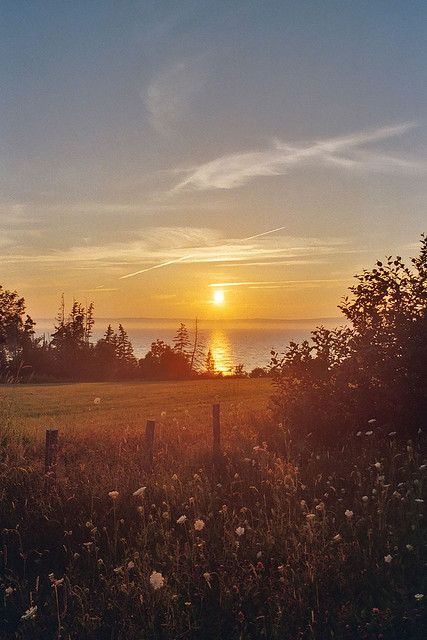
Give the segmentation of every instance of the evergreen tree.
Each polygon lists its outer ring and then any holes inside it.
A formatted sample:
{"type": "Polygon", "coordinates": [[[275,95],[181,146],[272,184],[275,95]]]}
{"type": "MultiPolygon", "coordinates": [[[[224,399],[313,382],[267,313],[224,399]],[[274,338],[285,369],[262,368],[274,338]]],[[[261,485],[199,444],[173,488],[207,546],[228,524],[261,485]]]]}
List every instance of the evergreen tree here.
{"type": "Polygon", "coordinates": [[[206,356],[205,363],[205,370],[208,375],[211,376],[215,375],[215,363],[214,358],[212,354],[211,349],[209,349],[206,356]]]}
{"type": "Polygon", "coordinates": [[[188,356],[188,351],[191,345],[191,343],[186,325],[181,322],[176,335],[173,340],[174,347],[174,351],[181,353],[188,356]]]}

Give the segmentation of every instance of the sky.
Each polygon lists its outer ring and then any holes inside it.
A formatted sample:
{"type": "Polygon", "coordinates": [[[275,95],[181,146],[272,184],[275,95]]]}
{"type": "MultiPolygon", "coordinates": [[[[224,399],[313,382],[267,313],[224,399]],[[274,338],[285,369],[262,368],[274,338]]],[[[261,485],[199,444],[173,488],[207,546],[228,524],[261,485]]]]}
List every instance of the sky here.
{"type": "Polygon", "coordinates": [[[0,284],[23,295],[33,317],[55,317],[62,292],[67,304],[94,301],[96,315],[104,317],[235,318],[317,318],[338,316],[337,306],[356,274],[385,255],[415,256],[420,235],[425,230],[427,190],[427,7],[425,2],[384,0],[210,1],[14,1],[0,1],[0,284]]]}

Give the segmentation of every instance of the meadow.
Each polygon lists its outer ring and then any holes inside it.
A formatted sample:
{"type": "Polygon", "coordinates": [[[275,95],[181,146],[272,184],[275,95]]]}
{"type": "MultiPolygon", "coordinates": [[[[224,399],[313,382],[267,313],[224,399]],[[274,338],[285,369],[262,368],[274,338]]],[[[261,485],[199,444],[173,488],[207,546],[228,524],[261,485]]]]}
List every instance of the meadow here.
{"type": "Polygon", "coordinates": [[[425,637],[426,596],[424,494],[427,461],[422,433],[410,441],[400,439],[373,418],[334,449],[307,447],[269,415],[270,380],[223,380],[164,383],[103,383],[5,386],[0,389],[0,512],[2,541],[0,583],[0,638],[11,639],[204,639],[311,638],[416,639],[425,637]],[[47,489],[43,472],[45,428],[60,428],[60,446],[56,485],[47,489]],[[223,463],[219,469],[212,466],[211,403],[221,402],[223,463]],[[154,466],[150,474],[142,466],[144,425],[148,418],[156,419],[154,466]]]}

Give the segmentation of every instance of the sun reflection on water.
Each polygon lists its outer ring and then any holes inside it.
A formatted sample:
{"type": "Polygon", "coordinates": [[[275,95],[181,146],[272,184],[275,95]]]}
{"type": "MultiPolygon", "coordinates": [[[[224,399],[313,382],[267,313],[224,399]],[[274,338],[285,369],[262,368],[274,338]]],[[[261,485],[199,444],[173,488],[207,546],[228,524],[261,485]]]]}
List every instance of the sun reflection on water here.
{"type": "Polygon", "coordinates": [[[225,332],[220,329],[214,329],[209,337],[208,344],[208,348],[210,348],[214,360],[216,372],[220,372],[224,375],[229,375],[232,371],[233,362],[231,345],[230,341],[225,332]]]}

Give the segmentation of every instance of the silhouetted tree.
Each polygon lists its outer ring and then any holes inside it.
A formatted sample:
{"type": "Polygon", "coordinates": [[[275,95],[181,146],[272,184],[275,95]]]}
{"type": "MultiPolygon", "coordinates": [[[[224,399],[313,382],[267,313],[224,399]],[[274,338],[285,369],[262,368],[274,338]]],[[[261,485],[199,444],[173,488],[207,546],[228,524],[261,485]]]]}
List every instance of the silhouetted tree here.
{"type": "Polygon", "coordinates": [[[422,424],[427,410],[427,239],[422,235],[420,255],[411,260],[412,267],[405,266],[401,258],[388,257],[385,262],[378,261],[373,269],[356,276],[358,283],[350,288],[350,295],[344,299],[340,307],[352,326],[333,330],[321,327],[312,332],[311,341],[290,344],[284,354],[272,353],[271,370],[276,388],[274,396],[277,417],[289,427],[302,435],[312,433],[318,438],[330,441],[354,428],[364,426],[369,418],[376,418],[378,423],[404,433],[415,433],[422,424]]]}
{"type": "Polygon", "coordinates": [[[214,376],[215,374],[215,362],[211,349],[209,349],[206,356],[205,363],[205,373],[209,376],[214,376]]]}
{"type": "Polygon", "coordinates": [[[175,350],[162,340],[158,340],[152,343],[151,348],[144,358],[139,361],[141,376],[150,379],[181,379],[191,377],[191,371],[189,361],[185,354],[175,350]]]}
{"type": "Polygon", "coordinates": [[[188,352],[191,344],[188,331],[186,325],[181,322],[176,334],[173,340],[173,347],[175,352],[181,353],[188,357],[188,352]]]}

